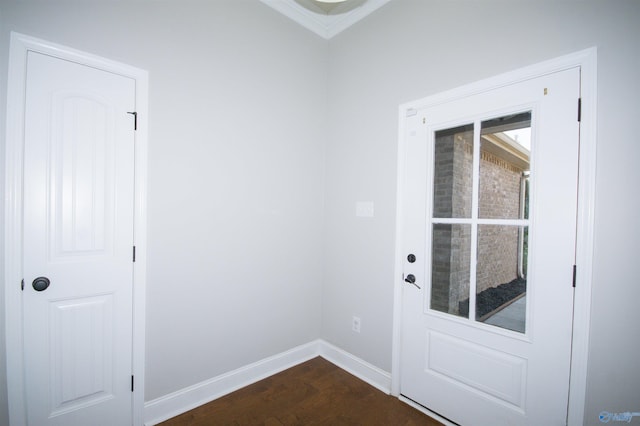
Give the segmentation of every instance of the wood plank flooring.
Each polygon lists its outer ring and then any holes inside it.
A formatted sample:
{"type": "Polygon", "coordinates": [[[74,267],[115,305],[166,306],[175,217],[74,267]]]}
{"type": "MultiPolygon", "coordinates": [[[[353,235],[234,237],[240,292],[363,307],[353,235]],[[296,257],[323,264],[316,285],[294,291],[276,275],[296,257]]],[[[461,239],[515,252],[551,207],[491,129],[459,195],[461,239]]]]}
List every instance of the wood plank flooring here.
{"type": "Polygon", "coordinates": [[[443,426],[436,421],[395,398],[384,393],[346,372],[323,358],[318,357],[275,375],[164,422],[160,426],[264,425],[269,426],[294,425],[324,425],[411,426],[415,425],[432,426],[443,426]]]}

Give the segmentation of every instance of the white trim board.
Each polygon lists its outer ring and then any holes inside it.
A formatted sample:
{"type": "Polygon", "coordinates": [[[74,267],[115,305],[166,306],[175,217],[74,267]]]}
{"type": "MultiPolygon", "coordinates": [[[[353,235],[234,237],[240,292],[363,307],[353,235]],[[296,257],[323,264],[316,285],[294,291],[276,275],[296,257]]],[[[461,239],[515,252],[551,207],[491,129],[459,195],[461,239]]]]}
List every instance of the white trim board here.
{"type": "Polygon", "coordinates": [[[391,0],[367,0],[361,5],[347,12],[340,14],[331,14],[317,13],[304,7],[294,0],[261,0],[261,1],[314,33],[327,40],[331,38],[367,16],[391,0]]]}
{"type": "Polygon", "coordinates": [[[576,263],[577,267],[577,284],[574,294],[574,315],[569,397],[568,406],[568,426],[581,426],[584,419],[591,303],[594,216],[595,202],[597,76],[597,49],[594,47],[553,59],[401,105],[399,109],[397,205],[395,276],[394,291],[394,313],[392,363],[392,380],[391,393],[397,396],[401,394],[400,372],[401,368],[400,357],[402,333],[402,279],[404,259],[402,235],[403,201],[402,197],[405,151],[405,119],[414,115],[417,110],[533,78],[571,68],[581,67],[581,88],[582,110],[580,128],[578,211],[576,263]]]}
{"type": "Polygon", "coordinates": [[[320,356],[385,393],[389,395],[391,377],[389,373],[383,371],[361,359],[350,354],[320,339],[284,352],[188,387],[145,403],[145,425],[149,426],[157,424],[244,387],[316,357],[320,356]]]}
{"type": "Polygon", "coordinates": [[[41,53],[135,79],[135,101],[139,119],[135,139],[135,185],[134,242],[136,246],[136,261],[134,265],[134,279],[133,366],[136,385],[133,394],[133,424],[143,424],[144,390],[146,270],[146,235],[147,153],[148,73],[143,70],[73,49],[21,34],[11,32],[7,102],[5,209],[5,306],[8,396],[10,424],[14,426],[27,425],[27,417],[24,393],[22,329],[22,304],[20,284],[23,277],[21,256],[22,250],[22,179],[23,171],[24,113],[26,74],[26,58],[29,51],[41,53]]]}
{"type": "Polygon", "coordinates": [[[391,390],[391,374],[351,354],[323,340],[319,340],[319,355],[337,366],[362,380],[386,394],[390,394],[391,390]]]}

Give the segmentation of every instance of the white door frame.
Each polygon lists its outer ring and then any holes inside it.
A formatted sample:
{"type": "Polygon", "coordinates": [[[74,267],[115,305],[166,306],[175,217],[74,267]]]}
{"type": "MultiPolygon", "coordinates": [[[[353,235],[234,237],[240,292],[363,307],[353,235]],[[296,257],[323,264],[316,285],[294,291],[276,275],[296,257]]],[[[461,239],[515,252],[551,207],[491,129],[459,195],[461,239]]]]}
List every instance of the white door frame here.
{"type": "Polygon", "coordinates": [[[24,115],[27,55],[29,51],[40,53],[121,75],[135,80],[135,102],[138,115],[137,130],[135,135],[134,242],[136,249],[133,283],[133,350],[132,365],[135,382],[133,397],[133,425],[143,425],[144,392],[146,262],[146,239],[147,149],[148,73],[143,70],[18,33],[11,32],[7,99],[5,218],[5,307],[7,378],[10,424],[14,426],[27,425],[26,409],[22,334],[22,299],[21,282],[23,278],[22,263],[23,148],[24,144],[24,115]]]}
{"type": "MultiPolygon", "coordinates": [[[[420,109],[433,106],[525,80],[579,66],[581,70],[581,91],[582,107],[581,111],[578,202],[576,263],[577,267],[576,284],[574,295],[573,334],[568,412],[568,425],[583,425],[586,389],[591,297],[595,195],[597,79],[597,51],[595,47],[537,64],[401,105],[399,109],[399,127],[395,267],[391,393],[400,397],[401,389],[400,377],[401,363],[402,313],[402,289],[405,284],[403,280],[404,257],[402,236],[404,227],[403,195],[406,152],[406,134],[405,120],[420,109]]],[[[579,112],[576,104],[576,117],[579,112]]]]}

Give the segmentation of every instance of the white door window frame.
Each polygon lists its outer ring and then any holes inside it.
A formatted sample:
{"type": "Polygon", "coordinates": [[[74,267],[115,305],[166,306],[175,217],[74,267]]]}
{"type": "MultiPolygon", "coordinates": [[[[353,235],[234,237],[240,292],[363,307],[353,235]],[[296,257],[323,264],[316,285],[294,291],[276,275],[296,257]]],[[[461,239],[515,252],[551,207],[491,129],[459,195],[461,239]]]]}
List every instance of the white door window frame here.
{"type": "MultiPolygon", "coordinates": [[[[391,393],[396,396],[401,396],[400,372],[401,368],[402,310],[402,289],[405,284],[403,280],[404,258],[403,228],[404,202],[403,198],[406,152],[406,131],[405,120],[414,115],[422,108],[430,107],[536,77],[576,67],[581,68],[581,110],[578,190],[576,250],[577,284],[574,293],[573,335],[568,412],[568,425],[582,425],[584,418],[590,321],[595,197],[597,76],[597,51],[594,47],[534,65],[401,105],[399,109],[398,163],[394,300],[391,393]]],[[[578,105],[576,105],[576,120],[578,117],[578,105]]]]}
{"type": "Polygon", "coordinates": [[[133,348],[132,365],[135,382],[133,393],[133,425],[143,425],[144,395],[146,262],[146,238],[147,216],[146,212],[147,178],[148,73],[144,70],[18,33],[11,32],[7,100],[7,110],[5,188],[5,306],[8,396],[10,425],[15,426],[27,425],[25,392],[22,333],[22,233],[23,177],[24,115],[27,55],[30,51],[44,54],[135,79],[135,100],[138,117],[135,137],[134,242],[136,249],[133,282],[133,348]]]}

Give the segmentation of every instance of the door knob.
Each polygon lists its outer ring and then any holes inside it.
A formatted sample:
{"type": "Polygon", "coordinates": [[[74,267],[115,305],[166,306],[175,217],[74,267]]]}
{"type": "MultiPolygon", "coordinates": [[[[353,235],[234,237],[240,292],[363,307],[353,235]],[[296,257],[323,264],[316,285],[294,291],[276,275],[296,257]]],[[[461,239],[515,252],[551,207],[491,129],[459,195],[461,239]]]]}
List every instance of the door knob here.
{"type": "Polygon", "coordinates": [[[35,290],[40,292],[45,290],[49,287],[50,283],[49,279],[45,277],[38,277],[33,281],[32,285],[34,289],[35,290]]]}
{"type": "Polygon", "coordinates": [[[405,282],[407,282],[414,285],[415,286],[419,289],[421,289],[421,287],[416,284],[416,277],[412,274],[408,274],[405,279],[405,282]]]}

